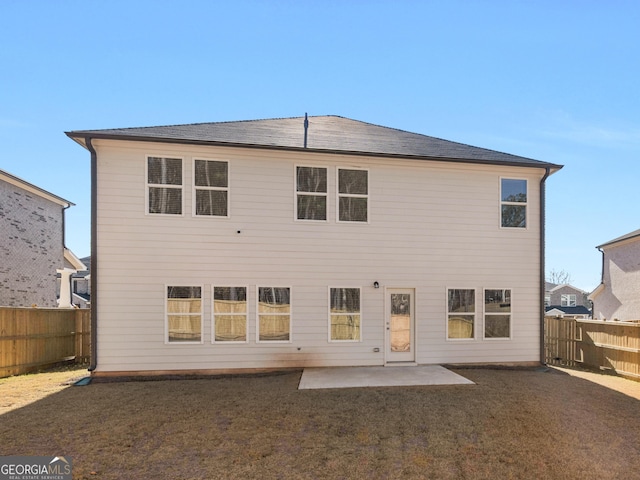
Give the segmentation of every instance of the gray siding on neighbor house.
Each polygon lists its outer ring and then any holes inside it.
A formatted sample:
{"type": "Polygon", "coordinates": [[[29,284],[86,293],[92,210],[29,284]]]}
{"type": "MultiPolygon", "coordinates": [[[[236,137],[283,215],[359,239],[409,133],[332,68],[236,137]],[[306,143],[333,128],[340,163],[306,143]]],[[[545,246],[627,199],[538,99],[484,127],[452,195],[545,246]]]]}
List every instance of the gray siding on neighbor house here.
{"type": "Polygon", "coordinates": [[[0,179],[0,305],[27,307],[34,305],[41,307],[56,307],[56,269],[62,268],[64,264],[63,235],[63,206],[0,179]]]}
{"type": "Polygon", "coordinates": [[[550,296],[550,306],[562,306],[562,295],[568,294],[576,296],[576,302],[575,306],[585,306],[589,308],[590,305],[587,299],[587,294],[584,292],[569,285],[565,285],[555,291],[546,293],[550,296]]]}

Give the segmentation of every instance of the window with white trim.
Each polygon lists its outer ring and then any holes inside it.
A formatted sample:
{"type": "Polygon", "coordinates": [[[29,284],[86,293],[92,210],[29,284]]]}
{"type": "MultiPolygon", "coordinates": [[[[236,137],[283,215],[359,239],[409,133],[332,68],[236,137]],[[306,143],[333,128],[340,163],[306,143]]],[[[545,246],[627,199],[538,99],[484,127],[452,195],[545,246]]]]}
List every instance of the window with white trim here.
{"type": "Polygon", "coordinates": [[[228,204],[229,196],[228,161],[213,160],[194,159],[194,201],[193,212],[195,216],[203,216],[228,217],[229,208],[228,204]]]}
{"type": "Polygon", "coordinates": [[[288,287],[258,287],[257,305],[257,342],[291,342],[291,289],[288,287]]]}
{"type": "Polygon", "coordinates": [[[510,338],[511,334],[511,289],[485,289],[484,294],[484,338],[510,338]]]}
{"type": "Polygon", "coordinates": [[[166,316],[167,338],[167,343],[202,343],[202,286],[166,286],[166,316]]]}
{"type": "Polygon", "coordinates": [[[310,220],[327,221],[327,168],[321,167],[296,166],[296,219],[301,220],[310,220]]]}
{"type": "Polygon", "coordinates": [[[247,323],[248,319],[247,296],[247,287],[231,287],[213,286],[213,322],[212,341],[215,343],[247,343],[247,323]]]}
{"type": "Polygon", "coordinates": [[[507,228],[526,228],[527,220],[527,180],[501,178],[501,226],[507,228]]]}
{"type": "Polygon", "coordinates": [[[561,294],[561,306],[566,307],[572,307],[576,306],[576,300],[577,298],[575,294],[561,294]]]}
{"type": "Polygon", "coordinates": [[[329,314],[330,341],[361,341],[361,288],[329,288],[329,303],[330,307],[329,314]]]}
{"type": "Polygon", "coordinates": [[[338,168],[338,185],[337,189],[338,203],[338,222],[368,222],[368,170],[354,169],[338,168]]]}
{"type": "Polygon", "coordinates": [[[148,156],[146,165],[147,195],[147,213],[153,214],[182,215],[182,193],[183,187],[182,158],[172,158],[148,156]]]}
{"type": "Polygon", "coordinates": [[[544,306],[546,307],[551,305],[551,296],[549,295],[545,295],[544,300],[544,306]]]}
{"type": "Polygon", "coordinates": [[[475,289],[448,289],[447,310],[447,339],[475,339],[475,289]]]}

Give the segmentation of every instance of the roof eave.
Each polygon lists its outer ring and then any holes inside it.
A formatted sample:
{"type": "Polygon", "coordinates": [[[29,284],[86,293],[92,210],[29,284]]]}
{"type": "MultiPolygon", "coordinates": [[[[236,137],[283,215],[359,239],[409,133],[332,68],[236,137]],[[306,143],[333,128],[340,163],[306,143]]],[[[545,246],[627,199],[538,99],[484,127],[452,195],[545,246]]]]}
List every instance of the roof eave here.
{"type": "Polygon", "coordinates": [[[473,159],[430,156],[406,155],[377,152],[367,152],[351,150],[336,150],[300,147],[229,142],[193,139],[182,139],[163,137],[153,137],[130,135],[120,135],[86,131],[78,131],[74,132],[64,132],[67,136],[87,149],[86,138],[109,140],[162,143],[215,146],[223,147],[263,149],[285,151],[308,152],[330,154],[365,156],[388,158],[395,158],[461,163],[483,164],[549,169],[551,174],[560,170],[564,166],[550,163],[533,161],[525,162],[473,159]]]}

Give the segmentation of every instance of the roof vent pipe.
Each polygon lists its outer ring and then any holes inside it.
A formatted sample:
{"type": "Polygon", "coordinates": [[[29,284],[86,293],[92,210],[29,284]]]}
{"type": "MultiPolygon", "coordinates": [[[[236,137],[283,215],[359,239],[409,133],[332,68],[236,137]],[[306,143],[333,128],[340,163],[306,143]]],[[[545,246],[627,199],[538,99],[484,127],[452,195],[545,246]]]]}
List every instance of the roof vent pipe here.
{"type": "Polygon", "coordinates": [[[309,124],[307,113],[305,113],[304,128],[304,148],[307,148],[307,136],[309,124]]]}

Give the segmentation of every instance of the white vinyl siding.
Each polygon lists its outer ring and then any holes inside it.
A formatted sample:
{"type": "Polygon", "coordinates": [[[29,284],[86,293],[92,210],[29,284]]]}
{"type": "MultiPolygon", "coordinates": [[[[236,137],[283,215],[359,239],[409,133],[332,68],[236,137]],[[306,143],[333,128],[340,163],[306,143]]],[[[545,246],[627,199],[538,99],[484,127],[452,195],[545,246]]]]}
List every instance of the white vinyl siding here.
{"type": "MultiPolygon", "coordinates": [[[[97,139],[97,251],[100,268],[97,272],[98,317],[97,371],[247,369],[311,366],[384,365],[386,288],[415,288],[415,355],[419,364],[539,361],[541,303],[539,283],[539,185],[545,169],[334,155],[319,153],[116,141],[97,139]],[[194,158],[224,159],[229,162],[229,183],[232,195],[231,218],[212,222],[188,215],[146,215],[146,156],[151,152],[170,158],[184,158],[184,179],[193,179],[194,158]],[[517,300],[517,313],[511,317],[512,340],[499,343],[483,339],[482,300],[477,298],[477,341],[448,341],[446,288],[474,288],[479,298],[486,288],[507,286],[517,300]],[[165,344],[165,285],[203,285],[203,345],[165,344]],[[243,344],[213,343],[213,286],[248,286],[248,341],[243,344]],[[290,342],[257,341],[257,286],[290,286],[293,297],[290,342]],[[328,168],[328,222],[296,221],[294,172],[297,164],[328,168]],[[360,342],[328,342],[328,287],[360,287],[362,324],[360,342]],[[335,221],[338,167],[368,171],[368,222],[365,235],[361,224],[335,221]],[[518,230],[515,240],[510,231],[498,228],[499,187],[501,177],[527,179],[527,228],[518,230]]],[[[185,211],[192,211],[193,188],[183,189],[185,211]]]]}
{"type": "Polygon", "coordinates": [[[181,215],[183,211],[183,162],[182,158],[174,158],[147,156],[146,169],[146,212],[150,214],[173,215],[181,215]]]}
{"type": "Polygon", "coordinates": [[[229,165],[227,161],[200,159],[194,159],[193,178],[193,215],[198,216],[221,217],[229,217],[229,190],[228,173],[229,165]]]}

